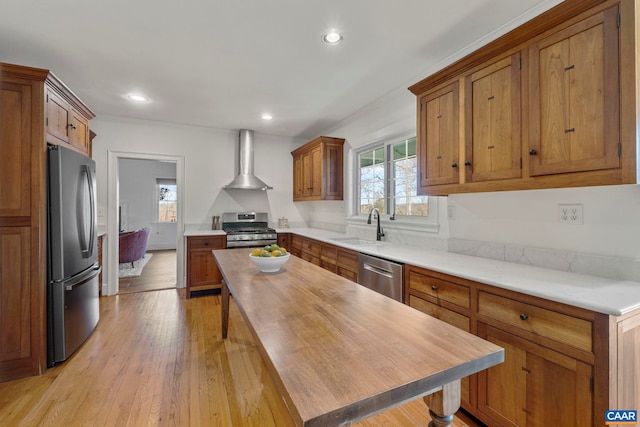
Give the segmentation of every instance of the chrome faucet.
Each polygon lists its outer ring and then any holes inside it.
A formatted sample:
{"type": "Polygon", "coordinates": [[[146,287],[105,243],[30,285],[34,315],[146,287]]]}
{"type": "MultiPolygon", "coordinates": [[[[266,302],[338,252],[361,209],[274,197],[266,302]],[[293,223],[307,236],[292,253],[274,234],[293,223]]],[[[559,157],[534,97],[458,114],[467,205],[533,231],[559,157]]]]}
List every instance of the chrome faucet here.
{"type": "Polygon", "coordinates": [[[378,208],[373,207],[371,210],[368,217],[367,224],[371,224],[372,222],[372,215],[374,211],[376,212],[377,216],[377,226],[376,237],[377,241],[381,241],[383,236],[385,235],[381,226],[380,221],[380,213],[378,209],[378,208]]]}

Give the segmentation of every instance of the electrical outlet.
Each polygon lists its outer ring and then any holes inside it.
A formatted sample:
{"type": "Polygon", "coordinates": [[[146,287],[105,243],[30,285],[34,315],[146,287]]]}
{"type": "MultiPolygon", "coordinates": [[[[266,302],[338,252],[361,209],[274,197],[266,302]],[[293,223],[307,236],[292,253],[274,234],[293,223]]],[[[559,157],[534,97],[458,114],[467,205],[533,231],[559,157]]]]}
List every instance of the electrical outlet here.
{"type": "Polygon", "coordinates": [[[583,204],[558,204],[558,222],[566,224],[583,225],[583,204]]]}

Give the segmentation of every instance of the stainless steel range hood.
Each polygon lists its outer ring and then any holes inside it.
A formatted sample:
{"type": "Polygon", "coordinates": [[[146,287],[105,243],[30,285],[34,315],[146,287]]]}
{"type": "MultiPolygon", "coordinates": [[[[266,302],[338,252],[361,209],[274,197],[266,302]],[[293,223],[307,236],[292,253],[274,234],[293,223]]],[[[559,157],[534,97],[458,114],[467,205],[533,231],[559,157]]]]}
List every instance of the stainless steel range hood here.
{"type": "Polygon", "coordinates": [[[244,129],[239,131],[238,158],[238,165],[237,176],[227,185],[222,188],[227,189],[237,189],[260,190],[265,190],[274,188],[265,183],[254,175],[254,131],[244,129]]]}

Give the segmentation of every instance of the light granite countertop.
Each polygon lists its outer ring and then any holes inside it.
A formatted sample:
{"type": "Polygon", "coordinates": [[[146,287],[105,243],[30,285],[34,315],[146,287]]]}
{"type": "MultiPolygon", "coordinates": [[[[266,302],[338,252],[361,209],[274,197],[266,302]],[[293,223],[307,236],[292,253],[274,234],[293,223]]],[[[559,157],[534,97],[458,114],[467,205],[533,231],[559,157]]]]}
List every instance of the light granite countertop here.
{"type": "MultiPolygon", "coordinates": [[[[394,244],[386,242],[373,242],[373,244],[354,245],[332,239],[348,237],[346,234],[311,228],[276,229],[280,233],[284,232],[296,234],[371,255],[440,272],[494,286],[591,310],[605,314],[619,316],[640,308],[640,281],[616,280],[537,267],[447,252],[394,244]]],[[[222,230],[185,230],[185,236],[224,234],[222,230]]]]}

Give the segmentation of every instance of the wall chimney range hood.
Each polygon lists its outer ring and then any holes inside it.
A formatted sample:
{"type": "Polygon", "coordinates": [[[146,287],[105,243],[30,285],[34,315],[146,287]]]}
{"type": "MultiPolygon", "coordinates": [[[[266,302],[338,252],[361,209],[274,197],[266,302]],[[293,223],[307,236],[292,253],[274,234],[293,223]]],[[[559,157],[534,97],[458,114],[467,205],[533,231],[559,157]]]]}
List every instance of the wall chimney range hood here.
{"type": "Polygon", "coordinates": [[[265,190],[273,188],[254,175],[254,131],[243,129],[239,131],[238,158],[238,164],[237,175],[230,183],[222,188],[226,189],[265,190]]]}

